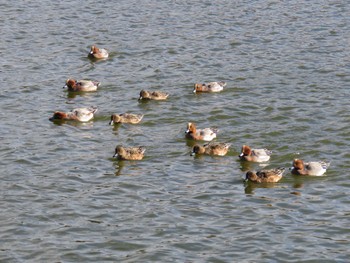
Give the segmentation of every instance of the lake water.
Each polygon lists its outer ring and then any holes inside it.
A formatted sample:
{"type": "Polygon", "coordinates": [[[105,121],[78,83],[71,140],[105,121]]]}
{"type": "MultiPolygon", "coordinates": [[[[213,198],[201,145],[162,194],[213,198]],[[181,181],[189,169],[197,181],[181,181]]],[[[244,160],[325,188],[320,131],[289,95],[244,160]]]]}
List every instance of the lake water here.
{"type": "Polygon", "coordinates": [[[155,0],[137,1],[20,1],[1,2],[0,16],[1,40],[1,144],[0,262],[350,262],[350,240],[350,173],[349,89],[350,83],[350,5],[345,1],[229,1],[219,0],[207,1],[155,0]],[[287,172],[279,183],[264,185],[244,184],[242,179],[247,169],[262,169],[263,165],[240,162],[237,157],[243,144],[273,150],[272,158],[265,167],[290,167],[294,158],[331,161],[331,166],[324,177],[296,177],[287,172]],[[219,127],[217,141],[233,143],[229,154],[224,157],[191,157],[190,153],[193,143],[184,139],[186,124],[191,121],[199,127],[219,127]],[[56,110],[68,111],[82,106],[95,106],[99,109],[93,121],[85,124],[69,123],[53,123],[48,120],[56,110]],[[102,84],[97,92],[73,95],[62,89],[67,78],[100,80],[102,84]],[[146,146],[146,155],[143,161],[119,161],[112,158],[116,144],[146,146]],[[108,126],[110,114],[124,112],[142,113],[146,115],[139,125],[108,126]],[[218,80],[228,82],[225,91],[213,94],[193,94],[193,83],[218,80]],[[170,93],[169,100],[160,102],[137,102],[140,89],[161,90],[170,93]],[[90,61],[87,55],[92,44],[109,49],[110,59],[98,62],[90,61]]]}

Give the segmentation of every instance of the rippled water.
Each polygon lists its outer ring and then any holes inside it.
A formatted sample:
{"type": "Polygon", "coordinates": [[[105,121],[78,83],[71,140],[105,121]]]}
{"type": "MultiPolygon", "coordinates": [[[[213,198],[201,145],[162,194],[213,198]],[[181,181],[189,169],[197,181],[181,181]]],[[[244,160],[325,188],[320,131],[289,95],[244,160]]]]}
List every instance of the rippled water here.
{"type": "Polygon", "coordinates": [[[1,201],[0,262],[346,262],[350,259],[349,244],[350,235],[349,224],[349,158],[350,134],[349,129],[350,37],[349,33],[350,7],[346,1],[145,1],[15,1],[1,4],[1,106],[1,201]],[[267,167],[290,166],[293,158],[332,161],[326,176],[315,178],[293,176],[288,172],[279,183],[267,185],[244,184],[241,179],[247,169],[262,169],[258,165],[241,163],[236,159],[242,144],[270,148],[274,153],[267,167]],[[220,129],[217,141],[232,142],[231,152],[225,157],[191,157],[189,153],[193,144],[184,139],[186,123],[193,120],[200,127],[216,126],[220,129]],[[65,123],[57,124],[48,121],[54,111],[93,105],[99,107],[95,120],[86,124],[65,123]],[[97,79],[103,83],[95,93],[71,95],[62,89],[68,77],[97,79]],[[147,148],[145,160],[137,162],[117,161],[112,158],[116,144],[143,145],[147,148]],[[108,123],[110,114],[124,112],[145,113],[142,124],[111,127],[108,123]],[[216,94],[192,94],[193,82],[221,80],[229,83],[224,91],[216,94]],[[168,101],[139,103],[137,99],[140,89],[161,90],[171,93],[168,101]],[[112,55],[107,61],[93,62],[86,58],[91,44],[107,48],[112,55]]]}

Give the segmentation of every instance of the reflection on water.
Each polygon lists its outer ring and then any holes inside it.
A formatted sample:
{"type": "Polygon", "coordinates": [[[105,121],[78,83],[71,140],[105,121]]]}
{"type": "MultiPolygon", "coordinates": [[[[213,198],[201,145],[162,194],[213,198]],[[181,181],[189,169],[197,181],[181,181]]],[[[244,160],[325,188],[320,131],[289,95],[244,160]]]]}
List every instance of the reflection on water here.
{"type": "Polygon", "coordinates": [[[115,175],[118,176],[122,175],[122,170],[125,165],[125,161],[123,160],[118,160],[116,165],[114,166],[116,167],[115,171],[115,175]]]}
{"type": "Polygon", "coordinates": [[[72,101],[76,98],[80,96],[81,97],[87,97],[85,98],[93,96],[91,93],[96,93],[94,92],[68,92],[67,90],[67,97],[68,101],[72,101]]]}
{"type": "Polygon", "coordinates": [[[48,119],[53,123],[58,126],[67,125],[79,128],[86,129],[91,129],[93,126],[93,121],[86,122],[82,122],[71,120],[53,119],[52,117],[48,119]]]}
{"type": "Polygon", "coordinates": [[[249,182],[244,182],[244,190],[245,194],[254,194],[255,189],[264,188],[269,188],[282,187],[281,184],[277,183],[257,183],[251,182],[247,181],[249,182]]]}

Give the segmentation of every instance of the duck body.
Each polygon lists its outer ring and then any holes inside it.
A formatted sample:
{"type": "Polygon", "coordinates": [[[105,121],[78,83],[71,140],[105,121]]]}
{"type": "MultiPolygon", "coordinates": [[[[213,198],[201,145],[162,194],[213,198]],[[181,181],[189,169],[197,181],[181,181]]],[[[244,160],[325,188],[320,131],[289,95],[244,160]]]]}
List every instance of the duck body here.
{"type": "Polygon", "coordinates": [[[200,83],[198,83],[194,84],[194,89],[193,91],[194,93],[199,92],[219,92],[223,90],[226,85],[226,83],[224,82],[211,82],[207,83],[198,84],[200,83]]]}
{"type": "Polygon", "coordinates": [[[294,159],[293,162],[293,166],[291,169],[291,173],[297,175],[320,176],[324,175],[328,168],[330,164],[329,162],[320,161],[304,162],[303,160],[299,159],[294,159]]]}
{"type": "Polygon", "coordinates": [[[241,153],[238,157],[242,160],[253,162],[265,162],[269,160],[272,152],[266,149],[253,149],[251,148],[247,145],[243,145],[242,148],[241,153]]]}
{"type": "Polygon", "coordinates": [[[92,44],[91,49],[88,55],[89,58],[98,59],[105,59],[109,57],[108,51],[107,50],[102,48],[98,48],[97,46],[93,45],[92,44]]]}
{"type": "Polygon", "coordinates": [[[166,100],[168,98],[169,94],[165,92],[159,91],[151,91],[141,90],[140,93],[139,100],[166,100]]]}
{"type": "Polygon", "coordinates": [[[249,181],[257,183],[274,183],[280,181],[282,178],[285,168],[281,167],[282,168],[268,169],[255,172],[253,171],[248,171],[246,174],[246,176],[245,181],[249,181]]]}
{"type": "Polygon", "coordinates": [[[187,140],[188,139],[198,140],[207,141],[212,141],[217,135],[218,129],[212,128],[197,129],[195,124],[193,123],[188,123],[187,125],[187,129],[185,132],[187,140]]]}
{"type": "Polygon", "coordinates": [[[89,108],[76,108],[69,112],[62,112],[58,111],[54,112],[53,116],[50,120],[54,121],[55,120],[70,120],[82,122],[87,122],[91,120],[94,116],[94,112],[95,114],[97,110],[97,107],[91,107],[89,108]]]}
{"type": "Polygon", "coordinates": [[[100,82],[92,80],[80,80],[78,81],[73,79],[69,79],[66,81],[66,85],[63,87],[68,89],[68,91],[73,92],[89,92],[96,91],[99,86],[100,86],[100,82]]]}
{"type": "Polygon", "coordinates": [[[192,151],[191,155],[200,154],[215,155],[222,156],[226,155],[228,151],[231,144],[227,143],[211,142],[209,143],[202,145],[204,146],[196,145],[194,146],[192,151]]]}
{"type": "Polygon", "coordinates": [[[139,123],[142,119],[144,115],[140,114],[124,113],[122,114],[112,114],[111,116],[111,120],[108,125],[112,125],[120,123],[124,123],[135,124],[139,123]]]}
{"type": "Polygon", "coordinates": [[[122,160],[142,160],[146,149],[143,147],[142,146],[138,147],[124,147],[120,145],[117,145],[115,149],[115,154],[112,156],[122,160]]]}

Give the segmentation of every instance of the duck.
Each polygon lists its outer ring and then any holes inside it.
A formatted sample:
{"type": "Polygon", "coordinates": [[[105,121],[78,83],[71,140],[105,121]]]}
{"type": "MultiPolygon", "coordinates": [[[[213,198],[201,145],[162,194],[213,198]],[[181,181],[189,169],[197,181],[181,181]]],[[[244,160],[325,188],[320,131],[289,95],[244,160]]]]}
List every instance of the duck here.
{"type": "Polygon", "coordinates": [[[269,169],[261,170],[256,172],[252,171],[248,171],[246,174],[245,181],[249,181],[257,183],[273,183],[277,182],[281,180],[285,169],[284,167],[280,167],[280,168],[269,169]]]}
{"type": "Polygon", "coordinates": [[[253,162],[265,162],[269,160],[272,152],[270,150],[264,149],[252,149],[247,145],[243,145],[241,150],[241,154],[239,156],[240,159],[243,160],[253,162]]]}
{"type": "Polygon", "coordinates": [[[331,163],[323,161],[318,161],[304,162],[303,160],[299,159],[294,159],[293,162],[293,166],[291,169],[291,173],[295,175],[303,175],[316,176],[320,176],[324,175],[331,163]]]}
{"type": "Polygon", "coordinates": [[[218,129],[212,128],[197,129],[195,124],[191,122],[190,121],[187,125],[187,130],[185,131],[187,140],[188,139],[198,140],[207,141],[212,141],[217,135],[218,129]]]}
{"type": "Polygon", "coordinates": [[[225,86],[226,86],[226,82],[211,82],[207,83],[198,84],[200,83],[198,83],[194,84],[194,89],[193,91],[194,93],[199,92],[218,92],[222,91],[225,86]]]}
{"type": "Polygon", "coordinates": [[[117,157],[118,159],[123,160],[142,160],[144,156],[145,151],[146,151],[145,147],[139,146],[141,147],[124,147],[121,145],[117,145],[115,149],[115,153],[113,156],[113,158],[117,157]]]}
{"type": "Polygon", "coordinates": [[[124,114],[112,114],[111,116],[111,120],[108,125],[112,125],[120,123],[124,123],[135,124],[139,123],[142,119],[144,115],[142,114],[122,113],[124,114]]]}
{"type": "Polygon", "coordinates": [[[87,122],[91,120],[94,116],[94,112],[95,114],[97,110],[97,107],[91,107],[87,108],[76,108],[69,112],[62,112],[58,111],[54,112],[53,117],[52,116],[51,120],[72,120],[82,122],[87,122]]]}
{"type": "Polygon", "coordinates": [[[166,100],[168,98],[169,94],[165,92],[159,91],[151,91],[141,90],[139,100],[145,99],[150,100],[166,100]]]}
{"type": "Polygon", "coordinates": [[[109,57],[108,51],[106,49],[95,47],[97,46],[93,45],[91,47],[90,53],[89,51],[88,57],[96,59],[105,59],[109,57]]]}
{"type": "Polygon", "coordinates": [[[222,156],[226,155],[231,145],[230,143],[223,143],[215,142],[211,142],[209,143],[202,145],[204,146],[196,145],[193,147],[191,155],[200,154],[215,155],[222,156]]]}
{"type": "Polygon", "coordinates": [[[63,88],[67,88],[69,90],[67,91],[78,92],[87,92],[96,91],[99,86],[100,86],[100,82],[92,80],[80,80],[78,81],[74,79],[67,79],[66,84],[63,88]]]}

